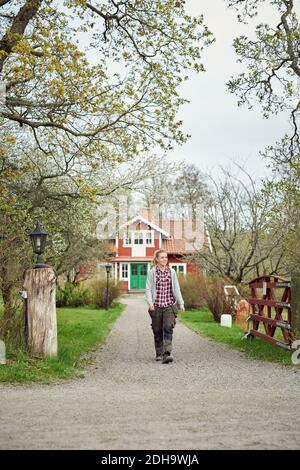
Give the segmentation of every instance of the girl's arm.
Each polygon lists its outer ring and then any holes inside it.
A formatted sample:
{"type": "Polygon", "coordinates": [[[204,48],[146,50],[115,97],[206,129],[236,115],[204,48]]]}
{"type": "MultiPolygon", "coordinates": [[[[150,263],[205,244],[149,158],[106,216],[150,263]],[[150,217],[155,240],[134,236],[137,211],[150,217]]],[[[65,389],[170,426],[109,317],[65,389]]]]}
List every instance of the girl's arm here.
{"type": "Polygon", "coordinates": [[[177,274],[173,269],[174,273],[175,291],[175,295],[177,300],[179,304],[180,309],[181,311],[185,311],[184,304],[184,300],[183,300],[180,288],[180,285],[177,276],[177,274]]]}

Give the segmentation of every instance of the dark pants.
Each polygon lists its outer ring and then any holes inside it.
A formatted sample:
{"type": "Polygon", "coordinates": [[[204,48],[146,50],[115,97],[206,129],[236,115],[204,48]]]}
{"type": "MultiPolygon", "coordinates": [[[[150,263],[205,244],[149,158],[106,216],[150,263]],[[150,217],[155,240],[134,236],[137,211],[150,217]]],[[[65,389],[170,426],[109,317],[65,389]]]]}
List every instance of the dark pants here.
{"type": "Polygon", "coordinates": [[[172,349],[172,345],[173,331],[176,323],[177,309],[177,305],[173,305],[166,307],[155,307],[154,311],[148,310],[152,320],[151,324],[154,336],[155,349],[157,354],[161,355],[167,352],[171,353],[172,349]]]}

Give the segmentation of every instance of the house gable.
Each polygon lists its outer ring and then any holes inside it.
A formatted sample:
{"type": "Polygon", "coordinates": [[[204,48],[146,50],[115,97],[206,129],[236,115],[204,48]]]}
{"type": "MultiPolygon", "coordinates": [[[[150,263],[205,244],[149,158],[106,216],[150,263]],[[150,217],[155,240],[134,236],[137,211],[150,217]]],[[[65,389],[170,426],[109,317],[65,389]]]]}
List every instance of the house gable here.
{"type": "Polygon", "coordinates": [[[153,257],[154,251],[161,246],[161,238],[163,235],[161,230],[157,230],[155,224],[150,223],[146,220],[142,220],[138,217],[136,217],[123,226],[118,233],[118,252],[119,256],[131,256],[132,258],[141,257],[153,257]]]}
{"type": "MultiPolygon", "coordinates": [[[[161,233],[164,238],[168,238],[170,236],[169,232],[168,232],[151,221],[147,220],[147,219],[140,215],[135,216],[135,217],[124,224],[121,225],[119,231],[118,230],[119,235],[124,233],[124,231],[129,230],[130,230],[133,225],[136,224],[140,223],[144,225],[144,227],[146,227],[150,226],[152,230],[154,230],[159,233],[161,233]]],[[[115,233],[112,233],[111,236],[116,235],[115,233]]]]}

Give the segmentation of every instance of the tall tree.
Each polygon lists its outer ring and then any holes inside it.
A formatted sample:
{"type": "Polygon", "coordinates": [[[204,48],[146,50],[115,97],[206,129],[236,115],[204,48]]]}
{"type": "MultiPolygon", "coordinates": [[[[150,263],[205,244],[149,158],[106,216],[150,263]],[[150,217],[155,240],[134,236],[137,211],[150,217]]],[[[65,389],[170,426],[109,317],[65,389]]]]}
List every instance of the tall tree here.
{"type": "Polygon", "coordinates": [[[49,242],[47,246],[46,260],[53,266],[57,273],[64,273],[86,262],[96,264],[104,254],[105,246],[103,239],[97,237],[96,227],[100,219],[101,208],[113,198],[117,202],[119,196],[133,190],[145,179],[145,175],[151,176],[157,173],[159,166],[155,160],[150,156],[115,167],[114,163],[107,162],[98,168],[83,161],[77,156],[66,155],[62,152],[46,157],[40,150],[30,146],[30,141],[22,147],[14,137],[8,134],[2,137],[0,145],[0,286],[7,313],[12,312],[13,293],[21,287],[23,272],[32,262],[31,249],[29,245],[28,235],[38,220],[49,233],[49,242]]]}
{"type": "Polygon", "coordinates": [[[200,58],[202,48],[211,43],[211,34],[203,23],[203,17],[193,18],[186,14],[183,0],[109,0],[89,2],[85,0],[65,0],[58,3],[53,0],[0,1],[0,79],[6,83],[6,99],[4,107],[0,111],[3,123],[9,121],[30,130],[38,145],[46,154],[59,145],[67,153],[79,152],[97,160],[124,161],[155,144],[169,149],[173,142],[185,142],[185,136],[181,130],[181,122],[176,119],[177,109],[185,101],[178,95],[178,87],[185,77],[187,69],[203,70],[200,58]],[[79,45],[90,37],[89,53],[84,52],[79,45]],[[95,65],[89,65],[90,58],[95,65]]]}
{"type": "MultiPolygon", "coordinates": [[[[278,229],[282,229],[281,247],[289,266],[289,271],[295,269],[296,265],[295,260],[300,259],[300,249],[295,241],[300,228],[300,132],[299,128],[300,110],[300,42],[299,1],[289,0],[272,0],[271,4],[276,10],[278,17],[273,24],[260,23],[256,27],[256,36],[253,40],[243,36],[235,39],[234,46],[240,62],[246,65],[247,71],[232,79],[228,84],[229,90],[238,96],[239,104],[246,104],[251,108],[256,100],[261,104],[263,115],[267,118],[271,113],[276,114],[282,111],[288,113],[291,127],[291,131],[281,138],[278,142],[261,152],[267,159],[272,171],[272,177],[265,180],[265,192],[270,194],[274,202],[270,216],[271,226],[277,221],[278,229]]],[[[225,0],[228,6],[235,8],[239,11],[238,20],[244,22],[257,16],[265,0],[225,0]]]]}
{"type": "Polygon", "coordinates": [[[209,273],[216,274],[233,282],[237,283],[267,273],[277,273],[282,263],[282,253],[278,246],[278,242],[282,234],[277,227],[271,229],[268,222],[268,216],[272,201],[268,194],[264,195],[251,176],[245,169],[238,167],[239,173],[235,175],[233,169],[222,169],[221,177],[208,175],[211,201],[205,208],[205,223],[209,236],[208,245],[189,258],[201,264],[209,273]]]}
{"type": "MultiPolygon", "coordinates": [[[[300,27],[295,0],[274,0],[270,2],[276,9],[278,14],[278,19],[271,25],[263,23],[257,25],[255,31],[255,40],[250,39],[245,36],[241,36],[235,39],[234,45],[238,60],[246,66],[247,72],[242,73],[237,77],[230,80],[228,84],[229,90],[238,96],[239,104],[246,104],[251,108],[256,98],[261,105],[264,116],[268,117],[271,113],[277,113],[284,110],[289,111],[292,130],[289,140],[290,141],[288,159],[292,159],[299,150],[299,127],[300,105],[299,93],[300,79],[300,27]]],[[[225,0],[228,5],[239,10],[238,21],[246,21],[256,16],[265,0],[225,0]]]]}
{"type": "Polygon", "coordinates": [[[182,167],[180,172],[175,181],[173,186],[176,197],[183,208],[188,206],[191,213],[189,215],[191,216],[194,223],[193,227],[195,228],[195,223],[197,215],[197,207],[206,203],[209,199],[209,194],[208,187],[205,175],[199,170],[196,165],[185,163],[182,167]]]}

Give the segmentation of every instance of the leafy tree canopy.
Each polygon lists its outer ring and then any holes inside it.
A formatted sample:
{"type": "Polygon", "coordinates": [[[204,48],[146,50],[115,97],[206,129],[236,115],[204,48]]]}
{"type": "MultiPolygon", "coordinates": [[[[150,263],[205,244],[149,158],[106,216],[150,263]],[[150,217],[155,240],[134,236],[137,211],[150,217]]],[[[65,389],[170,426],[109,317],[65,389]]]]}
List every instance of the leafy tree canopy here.
{"type": "Polygon", "coordinates": [[[46,153],[55,151],[59,148],[66,153],[78,152],[91,158],[118,162],[126,160],[157,144],[164,149],[171,148],[171,142],[183,143],[186,138],[176,117],[178,107],[185,101],[179,96],[178,87],[190,69],[202,72],[201,50],[213,40],[202,18],[192,18],[185,13],[185,2],[181,0],[99,0],[91,2],[84,0],[62,0],[58,2],[51,0],[0,0],[0,79],[6,83],[6,100],[0,111],[1,124],[12,123],[25,129],[30,129],[40,149],[46,153]],[[85,51],[81,44],[88,39],[88,47],[85,51]]]}

